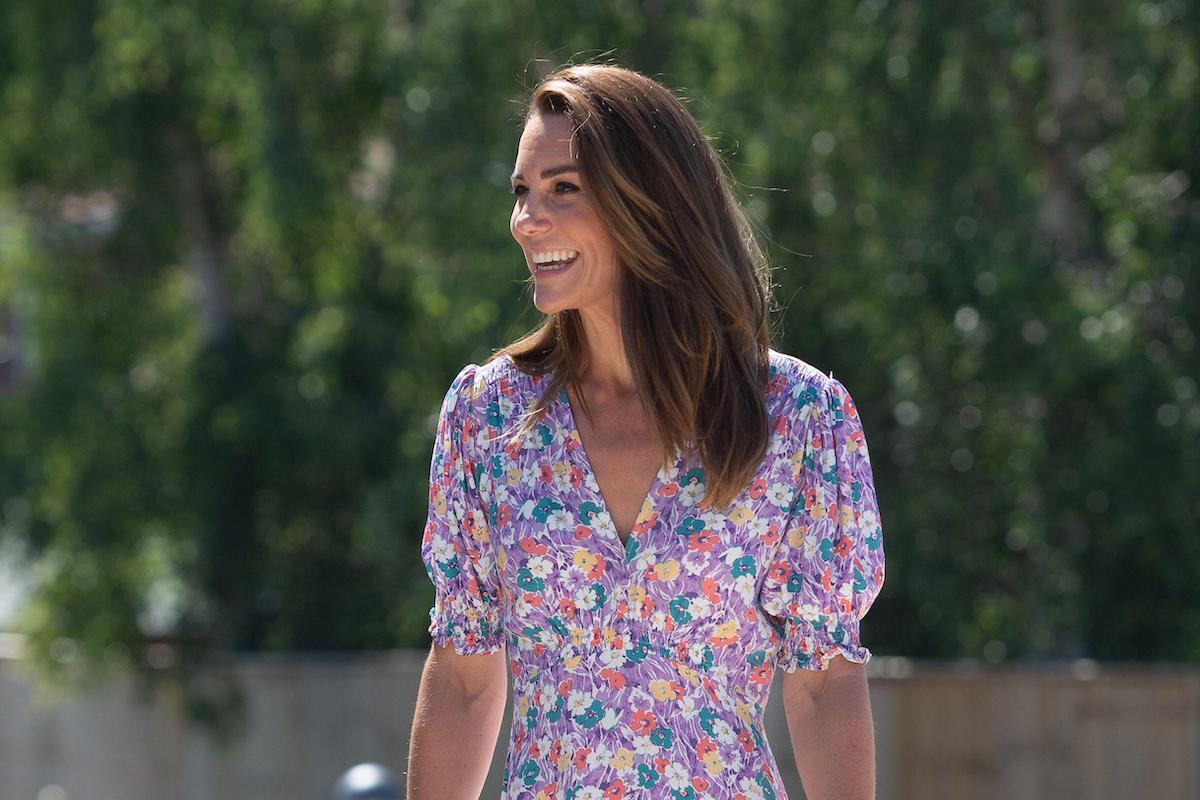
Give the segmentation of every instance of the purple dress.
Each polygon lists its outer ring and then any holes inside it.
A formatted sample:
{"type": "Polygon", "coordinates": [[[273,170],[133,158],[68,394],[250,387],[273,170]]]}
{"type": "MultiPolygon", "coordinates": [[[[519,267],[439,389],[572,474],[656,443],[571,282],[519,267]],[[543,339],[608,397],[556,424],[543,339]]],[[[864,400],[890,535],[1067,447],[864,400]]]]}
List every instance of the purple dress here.
{"type": "Polygon", "coordinates": [[[521,416],[539,397],[548,380],[519,372],[507,357],[461,369],[442,403],[431,467],[429,511],[420,554],[436,590],[429,631],[434,642],[465,654],[492,653],[506,646],[513,679],[513,718],[501,800],[663,798],[766,800],[787,797],[761,722],[775,668],[822,670],[836,654],[863,664],[871,655],[859,640],[859,623],[885,581],[882,530],[863,427],[846,387],[800,359],[771,350],[767,406],[772,426],[769,448],[753,480],[725,511],[701,508],[705,475],[697,454],[681,455],[654,478],[627,544],[622,546],[584,452],[565,390],[526,437],[514,435],[521,416]]]}

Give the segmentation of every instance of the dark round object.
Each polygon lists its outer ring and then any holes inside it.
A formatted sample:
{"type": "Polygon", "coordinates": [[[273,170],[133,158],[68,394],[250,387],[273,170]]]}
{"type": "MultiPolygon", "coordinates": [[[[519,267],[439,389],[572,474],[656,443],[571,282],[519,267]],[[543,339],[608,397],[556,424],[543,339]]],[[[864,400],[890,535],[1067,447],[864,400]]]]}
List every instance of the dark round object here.
{"type": "Polygon", "coordinates": [[[394,777],[388,769],[380,765],[372,763],[362,763],[352,767],[342,774],[335,785],[333,794],[334,800],[400,800],[401,796],[394,777]]]}

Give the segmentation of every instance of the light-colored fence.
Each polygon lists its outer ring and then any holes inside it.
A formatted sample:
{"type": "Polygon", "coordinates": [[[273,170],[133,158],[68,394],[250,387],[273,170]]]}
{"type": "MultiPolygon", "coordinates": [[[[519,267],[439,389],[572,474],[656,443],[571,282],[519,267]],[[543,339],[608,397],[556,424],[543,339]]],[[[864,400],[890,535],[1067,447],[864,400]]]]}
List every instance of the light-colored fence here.
{"type": "MultiPolygon", "coordinates": [[[[37,707],[21,662],[0,659],[0,800],[35,800],[38,796],[85,800],[212,800],[329,798],[337,776],[356,763],[374,760],[402,775],[423,652],[399,652],[335,657],[288,656],[244,658],[236,669],[249,698],[249,726],[244,738],[226,752],[160,706],[144,704],[127,679],[52,707],[37,707]]],[[[878,796],[883,800],[966,798],[970,800],[1200,798],[1200,667],[1101,666],[1088,663],[1033,668],[953,665],[874,656],[869,665],[872,705],[877,730],[878,796]]],[[[803,798],[794,769],[777,679],[767,711],[767,732],[793,798],[803,798]]],[[[482,798],[497,798],[511,705],[497,747],[492,776],[482,798]]]]}

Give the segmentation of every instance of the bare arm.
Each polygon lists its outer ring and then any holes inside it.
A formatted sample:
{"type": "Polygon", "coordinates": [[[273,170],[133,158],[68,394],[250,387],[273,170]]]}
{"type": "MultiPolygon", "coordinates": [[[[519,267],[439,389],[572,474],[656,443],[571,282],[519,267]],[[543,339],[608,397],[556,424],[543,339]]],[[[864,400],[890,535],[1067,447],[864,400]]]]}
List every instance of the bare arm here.
{"type": "Polygon", "coordinates": [[[460,656],[450,647],[440,647],[434,644],[422,673],[411,735],[408,763],[408,800],[477,800],[488,775],[507,700],[506,651],[482,655],[460,656]]]}
{"type": "Polygon", "coordinates": [[[875,796],[875,754],[873,726],[865,667],[836,656],[823,671],[801,669],[791,673],[783,673],[782,693],[797,766],[808,800],[873,800],[875,796]]]}

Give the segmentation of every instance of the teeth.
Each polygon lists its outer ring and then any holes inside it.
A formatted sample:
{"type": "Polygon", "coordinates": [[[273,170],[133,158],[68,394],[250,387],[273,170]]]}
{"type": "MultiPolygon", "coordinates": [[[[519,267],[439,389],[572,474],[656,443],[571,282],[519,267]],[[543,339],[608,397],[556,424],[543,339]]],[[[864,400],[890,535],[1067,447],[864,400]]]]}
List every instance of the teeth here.
{"type": "Polygon", "coordinates": [[[574,258],[578,255],[578,251],[568,250],[557,250],[555,251],[548,251],[540,253],[534,253],[533,258],[534,262],[538,264],[557,261],[566,261],[574,258]]]}

